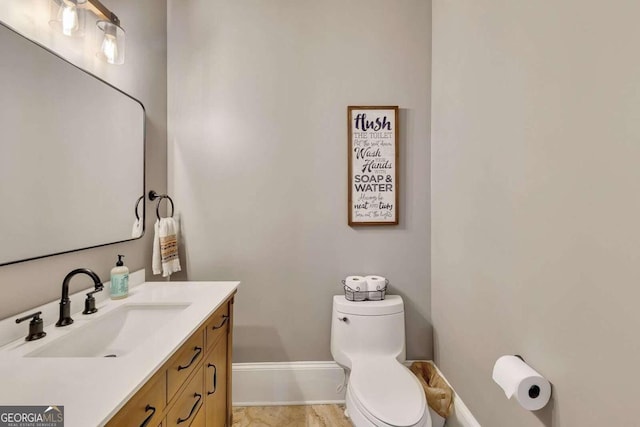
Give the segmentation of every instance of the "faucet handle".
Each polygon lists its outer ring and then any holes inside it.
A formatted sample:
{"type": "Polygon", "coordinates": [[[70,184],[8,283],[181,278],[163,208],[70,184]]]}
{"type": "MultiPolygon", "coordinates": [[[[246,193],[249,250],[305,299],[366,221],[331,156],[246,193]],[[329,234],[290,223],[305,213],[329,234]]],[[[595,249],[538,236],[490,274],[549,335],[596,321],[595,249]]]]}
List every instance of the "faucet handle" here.
{"type": "Polygon", "coordinates": [[[26,320],[33,319],[32,321],[34,321],[43,320],[39,317],[42,313],[42,311],[38,311],[17,319],[14,321],[18,324],[26,320]]]}
{"type": "Polygon", "coordinates": [[[29,326],[29,334],[25,338],[26,341],[31,341],[43,338],[46,334],[43,329],[43,319],[39,317],[43,312],[39,311],[20,318],[16,319],[16,323],[18,324],[26,320],[31,319],[29,326]]]}
{"type": "Polygon", "coordinates": [[[95,290],[90,292],[86,294],[85,305],[85,307],[82,313],[83,314],[85,315],[92,314],[98,311],[96,307],[96,301],[93,295],[94,294],[103,291],[103,286],[98,287],[97,286],[95,290]]]}
{"type": "Polygon", "coordinates": [[[95,290],[90,292],[86,294],[87,298],[95,298],[92,295],[99,292],[103,291],[103,286],[99,286],[101,287],[95,289],[95,290]]]}

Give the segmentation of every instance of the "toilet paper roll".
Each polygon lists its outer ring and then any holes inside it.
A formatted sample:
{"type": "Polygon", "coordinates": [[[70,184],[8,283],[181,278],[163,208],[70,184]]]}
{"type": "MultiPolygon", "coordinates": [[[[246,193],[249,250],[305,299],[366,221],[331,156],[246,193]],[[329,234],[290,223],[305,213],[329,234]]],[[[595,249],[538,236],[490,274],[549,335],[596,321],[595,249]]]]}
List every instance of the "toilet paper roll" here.
{"type": "Polygon", "coordinates": [[[365,279],[367,283],[367,290],[370,291],[379,291],[385,288],[386,284],[386,278],[379,276],[371,275],[367,275],[365,279]]]}
{"type": "Polygon", "coordinates": [[[384,277],[372,275],[367,275],[365,279],[367,283],[367,299],[375,301],[378,300],[382,300],[382,293],[378,291],[380,291],[384,288],[386,284],[386,280],[384,277]]]}
{"type": "Polygon", "coordinates": [[[535,411],[544,407],[549,401],[551,394],[551,385],[544,377],[528,365],[519,357],[510,355],[506,355],[499,358],[494,365],[492,377],[495,382],[504,390],[506,397],[510,399],[514,396],[521,406],[530,411],[535,411]]]}
{"type": "Polygon", "coordinates": [[[360,291],[366,291],[367,289],[367,283],[364,277],[362,276],[347,276],[345,280],[345,282],[346,286],[347,286],[353,290],[360,291]]]}
{"type": "Polygon", "coordinates": [[[367,288],[367,282],[363,276],[348,276],[345,280],[345,285],[352,289],[354,291],[352,297],[352,301],[365,301],[367,293],[366,294],[367,288]]]}

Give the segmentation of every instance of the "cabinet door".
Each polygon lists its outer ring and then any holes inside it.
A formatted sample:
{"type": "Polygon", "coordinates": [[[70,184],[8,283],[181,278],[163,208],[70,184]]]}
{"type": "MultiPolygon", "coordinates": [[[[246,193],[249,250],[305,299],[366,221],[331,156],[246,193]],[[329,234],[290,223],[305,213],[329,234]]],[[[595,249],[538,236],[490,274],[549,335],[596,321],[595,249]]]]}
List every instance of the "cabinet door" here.
{"type": "Polygon", "coordinates": [[[205,414],[205,408],[201,407],[192,423],[189,427],[207,427],[206,423],[205,414]]]}
{"type": "Polygon", "coordinates": [[[191,425],[197,414],[202,408],[204,399],[203,394],[203,370],[201,366],[199,369],[176,399],[175,403],[168,413],[166,419],[166,427],[186,427],[191,425]]]}
{"type": "Polygon", "coordinates": [[[153,427],[157,423],[163,421],[161,415],[164,409],[166,386],[164,374],[158,375],[148,383],[132,398],[128,402],[116,416],[111,419],[107,425],[109,427],[130,426],[153,427]]]}
{"type": "Polygon", "coordinates": [[[206,418],[206,423],[207,427],[225,427],[227,416],[227,340],[222,338],[205,359],[204,365],[206,404],[205,402],[206,418]]]}
{"type": "Polygon", "coordinates": [[[228,332],[230,318],[229,313],[229,305],[226,301],[209,319],[206,326],[206,342],[207,350],[211,349],[217,342],[220,338],[226,336],[228,332]]]}
{"type": "Polygon", "coordinates": [[[172,357],[168,363],[167,372],[167,401],[169,405],[176,393],[185,382],[189,376],[197,367],[201,366],[204,351],[202,330],[199,330],[179,349],[176,355],[172,357]]]}

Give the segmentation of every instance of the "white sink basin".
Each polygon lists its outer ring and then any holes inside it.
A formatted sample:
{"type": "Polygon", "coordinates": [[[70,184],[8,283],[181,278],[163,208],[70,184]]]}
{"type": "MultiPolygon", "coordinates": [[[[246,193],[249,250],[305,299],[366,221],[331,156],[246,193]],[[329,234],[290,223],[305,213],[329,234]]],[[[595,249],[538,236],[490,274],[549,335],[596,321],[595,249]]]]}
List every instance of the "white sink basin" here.
{"type": "Polygon", "coordinates": [[[25,356],[30,357],[122,357],[137,347],[144,345],[144,341],[152,335],[161,331],[162,327],[176,317],[191,304],[124,304],[118,308],[78,328],[25,356]]]}

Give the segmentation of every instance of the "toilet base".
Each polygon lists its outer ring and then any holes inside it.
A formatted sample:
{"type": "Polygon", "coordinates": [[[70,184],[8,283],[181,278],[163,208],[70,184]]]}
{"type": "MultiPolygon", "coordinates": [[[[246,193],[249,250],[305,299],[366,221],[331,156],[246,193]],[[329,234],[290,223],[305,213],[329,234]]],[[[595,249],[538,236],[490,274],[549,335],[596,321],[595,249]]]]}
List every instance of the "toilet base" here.
{"type": "MultiPolygon", "coordinates": [[[[377,424],[370,421],[360,410],[354,402],[349,388],[347,388],[346,397],[346,403],[345,416],[351,419],[352,422],[355,427],[393,427],[388,424],[381,422],[377,424]]],[[[432,427],[431,420],[428,409],[420,421],[412,427],[432,427]]]]}
{"type": "Polygon", "coordinates": [[[369,421],[359,410],[355,405],[352,398],[349,388],[347,388],[346,399],[346,406],[345,415],[350,418],[355,427],[379,427],[369,421]]]}

